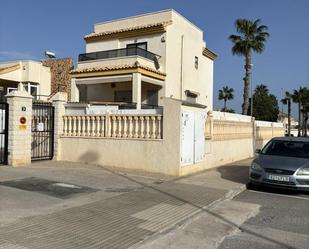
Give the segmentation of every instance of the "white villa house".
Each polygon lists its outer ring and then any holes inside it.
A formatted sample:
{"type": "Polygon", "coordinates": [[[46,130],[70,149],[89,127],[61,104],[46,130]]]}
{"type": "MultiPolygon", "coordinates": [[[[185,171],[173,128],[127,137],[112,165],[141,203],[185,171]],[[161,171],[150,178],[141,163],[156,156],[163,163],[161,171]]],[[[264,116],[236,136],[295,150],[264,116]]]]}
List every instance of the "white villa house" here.
{"type": "Polygon", "coordinates": [[[17,89],[19,83],[23,83],[24,87],[26,91],[37,99],[46,100],[51,92],[51,75],[50,68],[43,65],[41,61],[25,60],[19,60],[21,61],[0,62],[0,101],[4,101],[4,96],[10,92],[17,89]]]}
{"type": "Polygon", "coordinates": [[[77,68],[71,72],[71,102],[77,102],[95,105],[105,105],[117,112],[118,109],[158,109],[162,104],[162,99],[166,97],[180,100],[184,103],[195,105],[206,106],[208,111],[212,109],[213,97],[213,63],[216,57],[215,53],[208,49],[203,38],[203,31],[174,10],[166,10],[157,12],[94,24],[94,31],[84,37],[86,44],[86,52],[79,55],[77,68]]]}
{"type": "MultiPolygon", "coordinates": [[[[259,121],[249,116],[213,111],[213,68],[216,54],[208,49],[201,30],[174,10],[163,11],[96,24],[92,33],[85,36],[86,46],[86,53],[80,54],[76,69],[71,70],[71,60],[49,61],[53,74],[51,86],[57,92],[48,99],[53,107],[43,105],[50,110],[38,114],[21,110],[34,110],[31,96],[24,92],[21,83],[18,91],[13,91],[6,96],[10,115],[10,122],[8,134],[14,134],[8,139],[7,160],[10,165],[28,164],[32,160],[47,159],[85,163],[144,171],[177,176],[189,174],[198,171],[254,156],[255,149],[260,148],[274,136],[282,136],[284,132],[283,124],[259,121]],[[31,120],[31,124],[22,130],[19,124],[21,115],[27,120],[31,120]],[[36,133],[37,129],[44,137],[44,142],[37,138],[36,133]],[[63,72],[70,72],[71,77],[63,72]]],[[[0,66],[0,81],[5,91],[9,91],[19,82],[24,82],[24,89],[31,93],[37,88],[42,95],[46,78],[42,78],[49,69],[40,64],[19,62],[14,64],[0,66]],[[37,72],[31,77],[31,65],[36,65],[37,72]]]]}

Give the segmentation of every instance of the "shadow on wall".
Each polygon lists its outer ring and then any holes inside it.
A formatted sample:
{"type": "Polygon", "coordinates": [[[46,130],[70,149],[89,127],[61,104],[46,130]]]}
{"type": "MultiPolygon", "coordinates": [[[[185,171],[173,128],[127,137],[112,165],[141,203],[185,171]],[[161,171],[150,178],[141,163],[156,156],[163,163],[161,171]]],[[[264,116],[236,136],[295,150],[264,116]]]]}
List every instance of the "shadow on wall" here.
{"type": "Polygon", "coordinates": [[[222,166],[218,168],[217,169],[217,170],[221,175],[222,178],[230,181],[243,184],[247,184],[248,182],[249,168],[248,163],[246,164],[230,164],[226,166],[222,166]]]}
{"type": "Polygon", "coordinates": [[[92,151],[88,151],[86,152],[80,156],[78,161],[81,162],[87,163],[90,164],[97,164],[99,158],[99,154],[96,152],[92,151]]]}

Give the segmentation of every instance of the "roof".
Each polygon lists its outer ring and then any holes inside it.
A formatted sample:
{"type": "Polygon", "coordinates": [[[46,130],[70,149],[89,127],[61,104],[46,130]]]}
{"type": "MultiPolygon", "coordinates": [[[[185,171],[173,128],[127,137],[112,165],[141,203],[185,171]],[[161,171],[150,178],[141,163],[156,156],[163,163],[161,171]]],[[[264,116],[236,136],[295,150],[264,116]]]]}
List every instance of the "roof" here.
{"type": "Polygon", "coordinates": [[[141,25],[131,27],[115,30],[106,31],[97,33],[93,32],[89,34],[84,37],[85,41],[93,41],[105,39],[122,38],[134,36],[136,36],[136,31],[141,32],[144,34],[152,33],[165,32],[165,27],[171,24],[173,22],[171,21],[163,21],[165,22],[160,22],[156,23],[141,25]]]}
{"type": "Polygon", "coordinates": [[[203,49],[203,55],[212,60],[215,60],[218,56],[216,53],[205,47],[203,49]]]}
{"type": "Polygon", "coordinates": [[[115,74],[115,75],[119,74],[135,72],[141,72],[162,80],[165,78],[166,74],[162,72],[140,64],[139,62],[134,62],[136,63],[128,64],[116,65],[104,66],[100,66],[88,67],[78,68],[76,69],[71,71],[70,74],[82,77],[81,75],[86,75],[83,77],[92,77],[87,75],[88,74],[90,75],[96,73],[103,73],[106,75],[111,75],[115,74]]]}
{"type": "Polygon", "coordinates": [[[85,67],[73,70],[69,73],[73,74],[78,73],[93,72],[102,71],[115,70],[126,69],[139,68],[143,69],[160,74],[161,75],[165,75],[164,73],[158,70],[153,69],[135,62],[136,63],[131,64],[113,65],[109,66],[105,66],[89,67],[85,67]]]}
{"type": "Polygon", "coordinates": [[[0,65],[0,74],[4,74],[7,73],[20,69],[20,64],[14,64],[12,65],[7,66],[9,65],[7,65],[2,67],[0,65]]]}

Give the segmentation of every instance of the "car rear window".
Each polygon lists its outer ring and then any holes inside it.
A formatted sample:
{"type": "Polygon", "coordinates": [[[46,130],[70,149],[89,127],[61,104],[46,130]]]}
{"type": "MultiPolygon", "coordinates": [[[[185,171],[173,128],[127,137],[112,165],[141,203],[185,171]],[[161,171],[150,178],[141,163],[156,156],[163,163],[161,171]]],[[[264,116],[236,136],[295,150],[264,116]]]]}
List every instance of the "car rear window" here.
{"type": "Polygon", "coordinates": [[[309,142],[289,141],[272,140],[272,141],[267,144],[263,149],[261,153],[261,154],[268,155],[272,155],[283,156],[292,157],[309,158],[309,142]]]}

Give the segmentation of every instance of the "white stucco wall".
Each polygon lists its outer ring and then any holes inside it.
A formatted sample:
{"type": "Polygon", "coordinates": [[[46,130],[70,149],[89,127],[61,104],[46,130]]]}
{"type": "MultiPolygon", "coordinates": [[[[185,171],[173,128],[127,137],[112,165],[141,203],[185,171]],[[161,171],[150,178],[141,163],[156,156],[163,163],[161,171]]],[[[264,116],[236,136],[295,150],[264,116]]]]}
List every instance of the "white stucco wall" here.
{"type": "Polygon", "coordinates": [[[168,96],[172,95],[176,98],[187,100],[184,91],[189,90],[200,93],[197,99],[197,103],[203,104],[208,106],[208,110],[212,108],[213,65],[213,61],[207,58],[202,55],[202,49],[205,44],[203,40],[203,32],[189,21],[176,12],[172,12],[172,18],[173,24],[167,27],[166,41],[167,45],[166,52],[166,90],[165,95],[168,96]],[[198,56],[198,69],[195,68],[195,56],[198,56]]]}
{"type": "Polygon", "coordinates": [[[143,25],[157,23],[171,20],[172,11],[170,10],[165,10],[161,11],[150,13],[134,16],[119,19],[98,23],[97,22],[94,26],[94,32],[99,33],[99,32],[116,30],[121,29],[143,25]]]}

